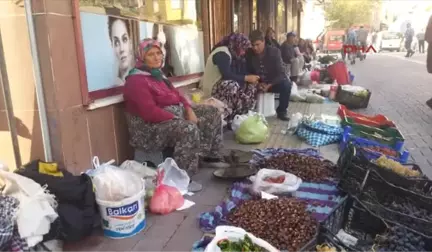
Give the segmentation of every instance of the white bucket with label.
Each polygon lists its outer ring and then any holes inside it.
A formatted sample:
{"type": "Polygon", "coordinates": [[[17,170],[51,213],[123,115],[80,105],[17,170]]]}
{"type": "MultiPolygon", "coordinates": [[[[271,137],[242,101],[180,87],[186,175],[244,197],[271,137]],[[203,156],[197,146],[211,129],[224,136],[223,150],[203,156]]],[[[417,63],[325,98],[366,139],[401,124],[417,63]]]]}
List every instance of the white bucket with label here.
{"type": "Polygon", "coordinates": [[[103,232],[106,237],[115,239],[119,239],[133,236],[137,234],[145,228],[146,224],[144,200],[145,196],[145,187],[143,182],[143,189],[137,194],[131,197],[115,202],[96,199],[96,201],[99,206],[101,216],[103,232]]]}

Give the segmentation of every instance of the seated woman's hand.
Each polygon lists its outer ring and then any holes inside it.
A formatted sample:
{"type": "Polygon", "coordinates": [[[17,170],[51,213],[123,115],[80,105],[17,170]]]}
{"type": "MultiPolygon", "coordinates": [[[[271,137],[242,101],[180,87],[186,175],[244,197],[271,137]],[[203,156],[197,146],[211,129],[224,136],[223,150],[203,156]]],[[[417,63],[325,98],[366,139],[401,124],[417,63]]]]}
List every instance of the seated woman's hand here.
{"type": "Polygon", "coordinates": [[[245,77],[245,81],[252,84],[257,84],[260,78],[259,76],[255,75],[246,75],[245,77]]]}
{"type": "Polygon", "coordinates": [[[259,89],[263,92],[268,92],[268,91],[271,87],[273,85],[264,83],[259,83],[258,85],[259,89]]]}
{"type": "Polygon", "coordinates": [[[196,124],[198,123],[198,119],[192,108],[190,108],[186,109],[186,111],[185,116],[186,120],[190,121],[196,124]]]}

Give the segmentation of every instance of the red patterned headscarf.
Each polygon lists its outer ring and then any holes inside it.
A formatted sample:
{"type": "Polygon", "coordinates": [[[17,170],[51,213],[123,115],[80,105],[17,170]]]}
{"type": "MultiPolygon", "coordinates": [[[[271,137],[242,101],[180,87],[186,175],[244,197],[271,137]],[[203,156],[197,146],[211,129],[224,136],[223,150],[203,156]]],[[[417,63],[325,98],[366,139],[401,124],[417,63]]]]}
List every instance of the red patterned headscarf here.
{"type": "Polygon", "coordinates": [[[142,68],[145,64],[143,60],[142,60],[144,56],[151,48],[155,47],[159,49],[162,53],[162,44],[156,40],[150,38],[146,38],[139,43],[137,51],[136,59],[136,63],[135,67],[138,68],[142,68]]]}
{"type": "Polygon", "coordinates": [[[251,43],[248,37],[245,35],[241,33],[231,33],[231,34],[225,37],[218,43],[214,46],[213,50],[218,47],[223,46],[227,46],[231,54],[234,58],[239,58],[241,57],[240,53],[241,51],[245,51],[251,47],[251,43]]]}
{"type": "Polygon", "coordinates": [[[229,50],[232,57],[231,64],[231,68],[234,73],[240,74],[244,74],[246,71],[246,62],[245,57],[240,53],[247,51],[251,47],[251,43],[248,37],[241,33],[232,33],[225,37],[218,43],[213,47],[212,52],[216,47],[226,46],[229,50]]]}

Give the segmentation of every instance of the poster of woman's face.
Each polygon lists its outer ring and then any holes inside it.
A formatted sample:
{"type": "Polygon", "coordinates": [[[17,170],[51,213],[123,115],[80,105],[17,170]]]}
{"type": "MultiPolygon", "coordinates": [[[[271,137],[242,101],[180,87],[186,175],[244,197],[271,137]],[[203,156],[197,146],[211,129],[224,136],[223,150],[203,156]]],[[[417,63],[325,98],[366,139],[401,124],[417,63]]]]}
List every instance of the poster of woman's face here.
{"type": "Polygon", "coordinates": [[[124,85],[125,79],[128,73],[134,66],[135,62],[135,58],[132,23],[137,21],[112,16],[83,12],[81,12],[81,27],[83,42],[88,88],[90,92],[98,90],[111,88],[124,85]]]}
{"type": "Polygon", "coordinates": [[[128,72],[133,68],[134,54],[131,32],[130,24],[128,20],[109,16],[108,19],[108,27],[110,40],[113,51],[118,64],[118,74],[117,76],[123,83],[128,72]]]}

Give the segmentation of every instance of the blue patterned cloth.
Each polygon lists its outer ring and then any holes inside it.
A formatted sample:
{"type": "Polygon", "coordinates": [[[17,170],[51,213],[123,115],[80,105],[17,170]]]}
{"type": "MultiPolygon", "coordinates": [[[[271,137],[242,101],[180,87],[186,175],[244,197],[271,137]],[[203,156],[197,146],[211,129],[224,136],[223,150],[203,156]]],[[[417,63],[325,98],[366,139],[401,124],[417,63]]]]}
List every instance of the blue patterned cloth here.
{"type": "Polygon", "coordinates": [[[29,249],[27,242],[23,239],[21,237],[18,231],[18,228],[15,224],[14,215],[15,217],[17,213],[19,208],[19,202],[16,198],[9,196],[0,196],[0,251],[11,251],[15,252],[28,251],[29,249]]]}
{"type": "Polygon", "coordinates": [[[334,126],[326,124],[320,121],[303,121],[299,126],[296,131],[296,133],[300,138],[305,139],[306,142],[312,146],[316,147],[330,144],[334,143],[339,142],[342,137],[343,129],[339,126],[334,126]]]}

